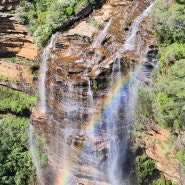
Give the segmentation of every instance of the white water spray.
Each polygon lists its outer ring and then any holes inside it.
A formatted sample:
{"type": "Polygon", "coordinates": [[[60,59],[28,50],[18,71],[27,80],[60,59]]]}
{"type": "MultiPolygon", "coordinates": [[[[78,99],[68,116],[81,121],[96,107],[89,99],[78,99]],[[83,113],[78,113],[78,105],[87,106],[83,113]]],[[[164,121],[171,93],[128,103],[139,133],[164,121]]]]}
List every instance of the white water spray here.
{"type": "Polygon", "coordinates": [[[54,40],[57,33],[53,35],[52,34],[51,40],[49,44],[44,51],[42,55],[41,62],[42,60],[42,63],[40,71],[39,88],[40,104],[39,108],[41,113],[45,113],[47,111],[46,98],[46,88],[45,83],[46,79],[47,65],[47,61],[49,58],[49,52],[52,47],[53,50],[54,46],[54,40]]]}
{"type": "Polygon", "coordinates": [[[87,91],[88,95],[89,99],[88,97],[90,104],[90,106],[93,106],[93,92],[91,88],[91,84],[89,78],[87,78],[88,86],[88,93],[87,91]]]}
{"type": "Polygon", "coordinates": [[[101,44],[106,36],[110,25],[111,25],[112,20],[111,18],[104,28],[101,33],[97,36],[92,44],[92,47],[94,48],[98,48],[102,45],[101,44]]]}
{"type": "Polygon", "coordinates": [[[32,161],[36,170],[37,177],[39,182],[39,185],[45,185],[44,183],[42,171],[40,168],[41,163],[39,155],[38,142],[36,134],[34,128],[32,124],[29,124],[29,147],[32,159],[32,161]]]}
{"type": "Polygon", "coordinates": [[[139,31],[139,27],[140,23],[144,18],[148,16],[153,7],[153,2],[147,9],[134,20],[132,24],[130,30],[131,28],[131,31],[128,38],[126,39],[123,49],[124,51],[129,50],[134,50],[135,48],[135,43],[138,31],[139,31]]]}
{"type": "MultiPolygon", "coordinates": [[[[110,144],[108,143],[109,154],[108,155],[108,174],[110,181],[111,185],[129,185],[132,183],[130,177],[125,174],[122,170],[122,164],[120,164],[120,157],[122,161],[126,160],[127,152],[129,145],[130,136],[129,131],[131,125],[134,119],[135,113],[135,105],[137,104],[138,84],[139,84],[136,78],[137,74],[136,71],[140,72],[140,68],[130,74],[130,77],[125,89],[121,90],[114,99],[113,102],[107,110],[107,115],[105,115],[108,121],[109,127],[106,133],[112,137],[110,144]],[[119,113],[123,109],[124,113],[124,117],[122,125],[120,126],[119,113]],[[125,108],[121,108],[120,101],[122,104],[125,108]],[[119,133],[118,133],[120,128],[124,130],[119,133]],[[123,94],[125,94],[124,100],[122,98],[123,94]]],[[[131,26],[131,31],[129,36],[126,40],[124,45],[122,51],[131,50],[135,49],[135,42],[137,37],[137,33],[139,29],[140,22],[148,15],[154,5],[152,3],[147,9],[134,20],[131,26]]],[[[121,67],[119,53],[118,51],[116,57],[116,61],[114,62],[112,75],[118,82],[122,76],[120,71],[121,67]]]]}

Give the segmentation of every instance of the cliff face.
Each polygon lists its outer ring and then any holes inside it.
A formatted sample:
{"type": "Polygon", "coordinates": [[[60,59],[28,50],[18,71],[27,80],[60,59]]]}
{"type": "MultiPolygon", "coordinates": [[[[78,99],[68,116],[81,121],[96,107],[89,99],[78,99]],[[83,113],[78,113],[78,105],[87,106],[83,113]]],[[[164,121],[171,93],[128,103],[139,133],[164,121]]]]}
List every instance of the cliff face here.
{"type": "Polygon", "coordinates": [[[16,19],[16,15],[10,11],[14,11],[19,4],[20,0],[5,0],[0,2],[0,12],[1,10],[0,17],[0,45],[1,49],[0,53],[0,57],[7,55],[11,56],[15,56],[15,55],[30,59],[33,59],[37,54],[36,47],[34,43],[33,42],[33,38],[29,37],[25,26],[20,24],[16,19]]]}
{"type": "Polygon", "coordinates": [[[33,42],[33,38],[29,36],[28,35],[25,26],[16,21],[16,19],[14,15],[12,15],[5,13],[1,13],[0,18],[0,30],[1,40],[0,45],[1,49],[0,54],[2,57],[3,55],[16,56],[14,55],[20,56],[26,58],[32,59],[37,55],[36,48],[35,44],[33,42]]]}
{"type": "MultiPolygon", "coordinates": [[[[105,169],[106,165],[108,148],[106,144],[110,139],[105,135],[101,136],[97,134],[92,139],[89,133],[93,123],[99,115],[105,102],[105,98],[111,93],[110,81],[114,72],[118,70],[115,65],[119,60],[121,65],[120,69],[124,74],[123,80],[127,78],[128,74],[136,67],[138,63],[142,62],[141,58],[146,56],[148,65],[151,61],[150,54],[155,53],[156,51],[150,29],[147,25],[147,19],[142,20],[143,25],[139,27],[136,38],[133,44],[132,51],[122,49],[127,36],[131,30],[130,26],[134,19],[140,15],[150,4],[146,1],[111,1],[103,5],[101,9],[94,11],[92,15],[76,23],[70,30],[56,34],[51,40],[42,57],[42,62],[43,70],[41,70],[41,81],[45,80],[45,86],[40,82],[40,86],[46,89],[46,94],[42,93],[42,96],[38,105],[34,108],[31,121],[34,126],[35,130],[43,139],[44,150],[48,159],[46,164],[40,171],[39,175],[42,182],[47,185],[55,184],[59,184],[67,178],[70,183],[106,185],[111,183],[105,169]],[[98,165],[91,161],[92,155],[97,156],[97,161],[98,165]],[[89,153],[88,145],[91,145],[89,153]],[[42,78],[46,74],[46,79],[42,78]],[[47,69],[44,69],[45,64],[47,69]],[[46,100],[43,104],[44,98],[46,100]]],[[[151,83],[144,74],[140,76],[145,83],[151,83]]],[[[103,127],[103,122],[96,127],[103,127]]]]}
{"type": "MultiPolygon", "coordinates": [[[[155,123],[152,121],[149,123],[147,123],[147,129],[142,137],[136,139],[136,140],[140,146],[146,149],[146,154],[151,158],[155,160],[157,169],[158,169],[165,174],[166,179],[170,180],[174,183],[180,185],[184,184],[183,183],[182,175],[183,175],[181,167],[174,154],[176,151],[175,152],[173,148],[175,148],[172,143],[170,145],[170,132],[159,126],[155,123]]],[[[179,138],[175,141],[176,145],[182,141],[179,136],[179,138]]]]}
{"type": "MultiPolygon", "coordinates": [[[[95,11],[90,17],[86,18],[79,22],[75,23],[74,27],[67,31],[59,33],[54,39],[52,47],[47,54],[46,60],[48,68],[46,72],[46,84],[47,112],[43,113],[40,109],[40,104],[34,108],[32,116],[32,122],[36,131],[43,139],[44,150],[48,159],[47,163],[43,168],[43,174],[42,178],[46,185],[50,185],[59,183],[61,178],[68,175],[73,177],[75,182],[86,184],[93,184],[92,171],[98,178],[95,184],[109,184],[106,179],[104,182],[101,177],[107,178],[105,174],[95,168],[93,164],[89,165],[83,164],[83,160],[79,157],[83,147],[88,140],[87,135],[88,128],[93,116],[95,117],[102,106],[104,99],[110,91],[108,87],[113,69],[115,60],[121,60],[121,67],[125,74],[125,79],[129,72],[134,68],[136,63],[144,62],[140,57],[144,55],[147,59],[145,64],[152,68],[155,63],[152,58],[157,52],[151,30],[147,24],[151,21],[145,18],[141,23],[140,28],[137,33],[137,44],[140,46],[132,51],[121,51],[118,56],[116,51],[123,46],[133,20],[149,5],[147,1],[128,0],[123,2],[118,0],[111,0],[100,9],[95,11]],[[66,174],[65,169],[69,166],[74,169],[74,174],[66,174]],[[65,156],[66,149],[69,155],[65,156]],[[92,40],[96,40],[92,45],[92,40]],[[92,95],[93,97],[93,107],[92,104],[92,95]],[[100,39],[97,35],[101,35],[100,39]]],[[[0,84],[14,89],[23,91],[27,93],[33,93],[33,76],[31,66],[20,60],[13,63],[4,58],[5,56],[18,56],[33,60],[37,53],[36,48],[31,37],[27,33],[25,26],[16,21],[15,16],[6,12],[15,9],[19,1],[14,0],[0,1],[0,10],[7,13],[0,13],[0,57],[4,57],[0,60],[0,73],[1,77],[0,84]]],[[[137,138],[137,142],[146,149],[147,155],[156,161],[156,165],[158,169],[164,172],[166,178],[177,184],[182,185],[180,167],[178,163],[174,158],[173,153],[165,153],[167,143],[170,133],[164,129],[151,122],[143,138],[137,138]]],[[[99,160],[103,162],[106,158],[107,147],[105,143],[110,139],[108,138],[95,137],[91,153],[100,153],[99,160]]],[[[151,79],[145,74],[139,76],[143,82],[147,84],[151,84],[151,79]]],[[[183,140],[183,133],[179,138],[179,142],[183,140]]]]}
{"type": "Polygon", "coordinates": [[[5,0],[0,2],[0,49],[1,47],[0,54],[0,61],[1,65],[0,72],[0,84],[11,88],[17,90],[23,91],[30,94],[34,92],[33,83],[33,77],[34,77],[33,73],[32,68],[35,64],[31,62],[37,54],[36,46],[33,41],[33,38],[28,35],[27,31],[25,26],[19,23],[16,19],[16,15],[11,13],[13,12],[19,4],[19,0],[5,0]],[[8,58],[11,57],[11,60],[8,58]],[[20,58],[17,57],[22,57],[22,59],[20,58]],[[26,60],[29,59],[30,61],[26,60]]]}

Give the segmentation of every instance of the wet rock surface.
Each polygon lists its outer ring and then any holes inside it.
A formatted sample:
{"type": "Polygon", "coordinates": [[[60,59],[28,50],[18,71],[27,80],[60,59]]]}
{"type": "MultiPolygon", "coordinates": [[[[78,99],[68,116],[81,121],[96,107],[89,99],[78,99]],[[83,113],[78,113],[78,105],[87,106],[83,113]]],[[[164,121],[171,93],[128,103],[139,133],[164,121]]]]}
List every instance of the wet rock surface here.
{"type": "MultiPolygon", "coordinates": [[[[54,40],[53,45],[49,52],[49,58],[46,63],[48,67],[46,80],[47,112],[42,114],[39,109],[39,105],[33,110],[32,119],[32,123],[41,137],[44,138],[44,150],[47,154],[48,158],[47,168],[43,167],[43,174],[52,174],[49,179],[44,175],[45,185],[58,184],[68,176],[69,184],[77,183],[86,185],[89,184],[104,185],[110,184],[107,174],[105,170],[108,150],[106,143],[110,138],[103,134],[95,136],[91,132],[95,120],[97,119],[102,108],[106,97],[110,96],[112,75],[115,62],[121,61],[121,70],[125,79],[129,73],[137,64],[142,62],[141,58],[146,55],[149,47],[153,43],[150,29],[144,23],[148,21],[144,19],[138,31],[134,45],[138,45],[138,47],[131,50],[126,50],[122,49],[125,41],[128,36],[131,23],[138,16],[149,6],[149,2],[141,1],[112,1],[107,3],[100,9],[95,11],[88,17],[78,23],[75,23],[74,27],[67,31],[58,33],[54,40]],[[143,34],[150,32],[147,39],[143,34]],[[88,153],[90,147],[92,152],[88,153]],[[94,154],[95,159],[91,159],[94,154]],[[70,170],[66,171],[70,167],[70,170]]],[[[101,126],[100,133],[104,130],[103,125],[97,125],[97,131],[101,126]]],[[[150,63],[149,56],[146,62],[150,63]]]]}

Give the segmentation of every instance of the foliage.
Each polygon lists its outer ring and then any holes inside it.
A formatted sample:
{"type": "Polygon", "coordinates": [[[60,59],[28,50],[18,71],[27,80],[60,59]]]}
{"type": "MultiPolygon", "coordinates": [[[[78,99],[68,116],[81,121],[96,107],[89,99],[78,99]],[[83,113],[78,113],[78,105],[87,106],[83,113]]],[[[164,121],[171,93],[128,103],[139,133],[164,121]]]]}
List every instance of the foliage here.
{"type": "Polygon", "coordinates": [[[184,64],[185,66],[185,61],[183,58],[182,60],[176,61],[176,63],[170,68],[166,71],[167,73],[156,80],[156,81],[153,88],[153,108],[155,119],[156,121],[166,127],[173,129],[185,129],[184,121],[185,119],[185,92],[185,71],[184,64]]]}
{"type": "Polygon", "coordinates": [[[24,24],[27,24],[29,32],[35,36],[36,44],[37,42],[38,47],[40,47],[46,44],[52,34],[53,33],[65,27],[68,22],[68,18],[71,16],[78,14],[79,11],[83,8],[89,4],[94,7],[95,1],[93,0],[67,0],[69,1],[61,0],[35,0],[31,2],[27,0],[22,0],[24,1],[21,1],[20,7],[18,11],[18,20],[24,24]]]}
{"type": "Polygon", "coordinates": [[[154,27],[155,31],[155,34],[158,41],[163,44],[168,45],[175,42],[184,43],[185,41],[185,34],[184,36],[185,28],[185,7],[184,3],[182,4],[183,1],[174,2],[169,8],[167,8],[162,0],[157,0],[155,4],[155,6],[153,10],[153,16],[156,23],[154,27]]]}
{"type": "MultiPolygon", "coordinates": [[[[170,130],[172,134],[178,135],[180,133],[185,130],[185,126],[184,122],[185,118],[185,53],[185,4],[184,0],[178,0],[174,2],[168,7],[165,5],[164,1],[160,0],[156,0],[155,5],[153,11],[153,16],[155,23],[154,27],[155,31],[155,36],[158,42],[160,50],[159,51],[159,56],[160,64],[158,68],[153,72],[153,87],[151,88],[144,87],[140,88],[139,99],[139,109],[138,120],[139,124],[135,124],[135,129],[137,133],[140,132],[139,137],[143,137],[142,134],[146,124],[150,124],[151,119],[157,123],[165,127],[170,130]]],[[[139,173],[138,178],[139,184],[153,184],[157,185],[166,184],[171,184],[171,182],[165,180],[163,175],[156,181],[149,183],[148,182],[151,177],[147,175],[147,170],[145,170],[145,158],[142,154],[142,156],[138,161],[140,167],[136,166],[139,173]],[[141,169],[142,169],[144,173],[140,173],[141,169]]],[[[175,158],[179,161],[180,167],[181,165],[182,174],[184,174],[185,158],[184,146],[180,146],[177,142],[174,148],[174,140],[169,140],[164,149],[163,153],[165,154],[169,152],[175,154],[175,158]]],[[[152,164],[149,168],[153,169],[152,164]]],[[[181,180],[184,182],[184,179],[181,180]]],[[[150,176],[150,170],[149,173],[150,176]]]]}
{"type": "Polygon", "coordinates": [[[28,119],[18,117],[8,114],[4,115],[0,115],[0,146],[1,144],[0,151],[0,184],[3,185],[14,185],[14,184],[18,185],[22,185],[33,184],[35,177],[34,167],[33,167],[28,149],[27,141],[28,137],[28,119]]]}
{"type": "Polygon", "coordinates": [[[155,162],[154,160],[149,158],[145,153],[142,153],[142,155],[138,155],[136,158],[136,172],[137,184],[140,185],[148,185],[153,184],[155,180],[159,178],[159,171],[157,170],[155,166],[155,162]]]}
{"type": "Polygon", "coordinates": [[[0,86],[0,107],[4,109],[11,110],[13,112],[18,113],[22,113],[26,110],[31,110],[31,109],[36,103],[36,98],[35,96],[31,96],[23,92],[15,90],[12,89],[4,86],[0,86]]]}
{"type": "Polygon", "coordinates": [[[144,85],[140,85],[139,90],[138,106],[138,115],[140,115],[140,119],[143,115],[146,118],[150,119],[150,117],[151,119],[153,114],[152,107],[152,98],[151,89],[147,87],[144,85]]]}
{"type": "Polygon", "coordinates": [[[95,27],[99,29],[101,27],[95,19],[91,19],[90,24],[95,27]]]}

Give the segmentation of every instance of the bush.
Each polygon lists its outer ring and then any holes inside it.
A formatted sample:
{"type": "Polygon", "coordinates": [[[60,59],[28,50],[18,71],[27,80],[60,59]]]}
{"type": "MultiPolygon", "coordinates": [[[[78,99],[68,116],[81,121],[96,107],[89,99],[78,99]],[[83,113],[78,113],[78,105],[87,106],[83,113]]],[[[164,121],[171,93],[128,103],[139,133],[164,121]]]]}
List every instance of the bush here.
{"type": "Polygon", "coordinates": [[[0,107],[4,109],[9,110],[16,113],[23,113],[25,109],[26,110],[31,110],[32,108],[36,103],[36,98],[35,96],[31,96],[23,92],[14,90],[10,88],[4,86],[0,86],[0,107]]]}
{"type": "Polygon", "coordinates": [[[23,118],[19,118],[15,116],[8,114],[10,115],[0,115],[0,170],[0,184],[3,185],[14,185],[14,184],[18,185],[22,185],[33,184],[35,179],[35,174],[33,165],[31,161],[30,153],[29,152],[27,143],[28,137],[28,121],[30,120],[23,118]]]}
{"type": "Polygon", "coordinates": [[[67,1],[61,0],[52,0],[54,1],[46,0],[37,0],[30,2],[25,0],[20,3],[21,6],[18,11],[18,18],[23,24],[27,24],[28,26],[28,31],[32,34],[34,35],[38,47],[44,46],[48,41],[52,34],[53,33],[61,29],[65,26],[69,17],[76,13],[77,13],[83,8],[89,4],[94,5],[94,0],[71,0],[67,1]],[[41,34],[43,31],[43,35],[41,34]]]}
{"type": "Polygon", "coordinates": [[[47,44],[48,40],[49,40],[52,33],[52,29],[51,25],[46,24],[44,25],[43,25],[39,27],[38,28],[34,33],[35,40],[38,47],[39,48],[40,48],[44,45],[47,44]]]}
{"type": "Polygon", "coordinates": [[[185,102],[185,87],[184,83],[185,79],[185,69],[184,67],[185,63],[185,59],[181,59],[183,60],[176,61],[176,62],[172,67],[167,70],[167,74],[160,77],[160,79],[157,79],[154,85],[153,90],[153,98],[154,96],[153,105],[153,109],[156,121],[161,124],[172,129],[185,129],[184,121],[185,119],[185,106],[184,108],[185,102]]]}
{"type": "Polygon", "coordinates": [[[185,8],[184,4],[173,3],[168,10],[168,8],[167,8],[162,0],[157,0],[154,7],[153,12],[153,16],[156,23],[154,27],[155,31],[155,35],[158,41],[159,41],[163,44],[168,45],[175,42],[184,43],[185,41],[185,34],[184,36],[185,28],[185,18],[184,16],[185,12],[185,8]]]}
{"type": "Polygon", "coordinates": [[[140,185],[149,185],[154,184],[154,181],[159,178],[159,174],[160,174],[158,170],[157,170],[155,166],[155,162],[154,160],[149,158],[145,153],[141,153],[143,154],[136,157],[136,172],[137,184],[140,185]]]}

